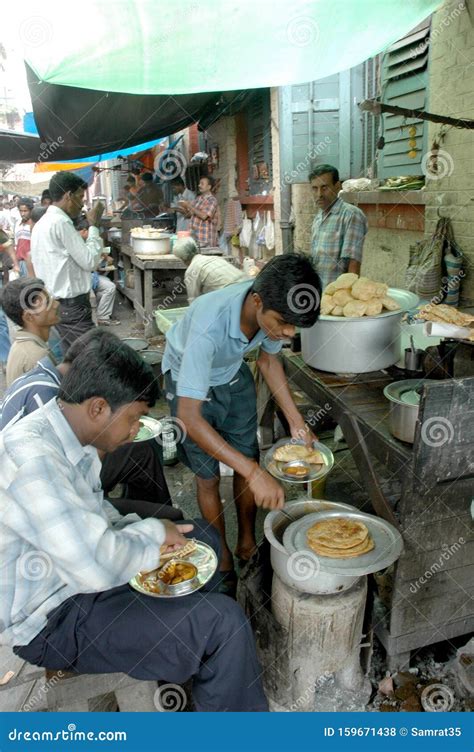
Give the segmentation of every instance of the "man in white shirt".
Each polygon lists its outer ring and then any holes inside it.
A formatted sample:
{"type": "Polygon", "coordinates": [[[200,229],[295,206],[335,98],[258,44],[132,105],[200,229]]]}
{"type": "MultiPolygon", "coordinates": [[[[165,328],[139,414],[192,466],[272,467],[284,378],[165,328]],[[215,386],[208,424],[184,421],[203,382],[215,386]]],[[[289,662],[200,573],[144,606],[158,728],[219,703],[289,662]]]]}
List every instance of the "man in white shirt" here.
{"type": "Polygon", "coordinates": [[[31,257],[36,275],[43,279],[50,293],[59,300],[61,321],[57,327],[61,340],[63,352],[83,333],[93,327],[92,312],[89,298],[91,287],[91,273],[97,266],[101,258],[102,250],[98,227],[104,208],[100,202],[86,215],[90,225],[87,241],[83,240],[75,229],[73,222],[80,214],[84,203],[84,192],[88,185],[72,172],[57,172],[52,178],[49,186],[52,202],[45,214],[35,226],[31,240],[31,257]]]}
{"type": "Polygon", "coordinates": [[[14,234],[16,226],[21,220],[21,215],[19,210],[20,196],[14,195],[12,201],[12,207],[10,210],[10,218],[12,233],[14,234]]]}
{"type": "Polygon", "coordinates": [[[173,254],[181,260],[187,267],[184,278],[189,303],[191,304],[195,298],[203,294],[217,290],[234,283],[244,281],[246,277],[242,271],[236,268],[227,260],[218,256],[207,256],[199,253],[199,249],[194,239],[189,237],[176,240],[173,249],[173,254]]]}
{"type": "Polygon", "coordinates": [[[195,201],[196,195],[194,192],[187,188],[182,178],[178,177],[171,182],[171,188],[173,195],[173,199],[171,205],[170,210],[176,212],[177,218],[176,231],[185,231],[189,230],[190,222],[190,216],[188,212],[179,205],[179,201],[195,201]]]}

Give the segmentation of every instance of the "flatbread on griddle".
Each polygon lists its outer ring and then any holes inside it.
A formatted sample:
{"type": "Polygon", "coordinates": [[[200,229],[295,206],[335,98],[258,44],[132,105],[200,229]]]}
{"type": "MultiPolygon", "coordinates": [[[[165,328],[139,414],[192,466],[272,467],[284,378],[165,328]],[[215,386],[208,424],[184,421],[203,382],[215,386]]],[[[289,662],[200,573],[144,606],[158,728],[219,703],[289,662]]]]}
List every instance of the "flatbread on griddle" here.
{"type": "Polygon", "coordinates": [[[364,554],[373,549],[374,545],[366,525],[360,521],[345,517],[339,517],[319,521],[309,528],[306,535],[308,546],[319,555],[331,558],[350,558],[364,554]]]}
{"type": "Polygon", "coordinates": [[[318,555],[327,557],[328,558],[353,558],[369,552],[374,548],[374,543],[370,536],[368,539],[358,546],[347,549],[333,549],[315,544],[312,548],[318,555]]]}
{"type": "Polygon", "coordinates": [[[307,532],[307,538],[318,542],[322,545],[334,548],[349,548],[359,544],[366,540],[368,536],[368,530],[366,525],[359,521],[344,517],[337,517],[323,520],[314,524],[307,532]]]}

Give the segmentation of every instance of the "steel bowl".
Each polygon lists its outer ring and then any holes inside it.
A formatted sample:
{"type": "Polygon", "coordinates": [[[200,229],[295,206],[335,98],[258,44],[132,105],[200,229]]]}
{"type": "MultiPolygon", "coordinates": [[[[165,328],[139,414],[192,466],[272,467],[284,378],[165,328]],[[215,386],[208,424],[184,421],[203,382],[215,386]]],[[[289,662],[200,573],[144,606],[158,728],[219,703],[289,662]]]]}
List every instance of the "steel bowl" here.
{"type": "Polygon", "coordinates": [[[350,318],[321,315],[313,327],[301,330],[302,356],[305,363],[319,370],[335,373],[363,373],[380,370],[395,364],[401,358],[401,321],[405,312],[415,307],[419,301],[418,297],[412,293],[401,289],[389,288],[388,295],[399,303],[400,309],[393,312],[387,311],[376,316],[350,318]]]}
{"type": "Polygon", "coordinates": [[[394,437],[404,442],[413,444],[415,435],[416,424],[418,419],[420,395],[424,384],[435,380],[429,379],[408,379],[391,383],[384,388],[384,396],[389,400],[390,406],[389,427],[391,432],[394,437]],[[417,399],[412,399],[411,395],[417,394],[419,392],[417,399]]]}
{"type": "Polygon", "coordinates": [[[193,567],[195,573],[193,577],[182,582],[173,585],[164,583],[165,592],[171,595],[181,595],[189,593],[193,591],[198,583],[198,571],[196,566],[188,561],[176,559],[175,564],[185,564],[188,566],[193,567]]]}
{"type": "Polygon", "coordinates": [[[293,460],[295,461],[290,461],[282,465],[281,470],[283,474],[288,476],[289,479],[299,479],[301,480],[307,478],[309,474],[311,469],[309,464],[301,460],[293,460]]]}
{"type": "MultiPolygon", "coordinates": [[[[301,592],[312,594],[332,594],[345,591],[354,585],[360,577],[323,572],[321,568],[311,576],[298,577],[298,559],[288,551],[283,544],[283,536],[286,528],[293,523],[277,509],[267,515],[264,522],[264,534],[270,544],[270,555],[273,571],[285,584],[301,592]]],[[[347,504],[315,499],[304,499],[285,504],[285,509],[294,521],[314,512],[326,511],[359,511],[353,506],[347,504]]]]}

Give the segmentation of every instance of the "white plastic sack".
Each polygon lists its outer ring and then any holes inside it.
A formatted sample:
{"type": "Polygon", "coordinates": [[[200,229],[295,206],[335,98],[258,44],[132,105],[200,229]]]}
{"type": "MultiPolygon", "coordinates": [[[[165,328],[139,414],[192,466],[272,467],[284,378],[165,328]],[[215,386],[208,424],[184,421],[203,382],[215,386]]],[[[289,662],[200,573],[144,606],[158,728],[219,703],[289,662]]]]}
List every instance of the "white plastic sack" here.
{"type": "Polygon", "coordinates": [[[252,236],[252,221],[247,217],[245,211],[244,213],[242,223],[242,228],[239,237],[240,246],[245,248],[249,248],[251,244],[252,236]]]}
{"type": "Polygon", "coordinates": [[[275,235],[274,224],[271,218],[271,213],[267,211],[265,229],[264,233],[265,241],[266,248],[271,251],[275,248],[275,235]]]}

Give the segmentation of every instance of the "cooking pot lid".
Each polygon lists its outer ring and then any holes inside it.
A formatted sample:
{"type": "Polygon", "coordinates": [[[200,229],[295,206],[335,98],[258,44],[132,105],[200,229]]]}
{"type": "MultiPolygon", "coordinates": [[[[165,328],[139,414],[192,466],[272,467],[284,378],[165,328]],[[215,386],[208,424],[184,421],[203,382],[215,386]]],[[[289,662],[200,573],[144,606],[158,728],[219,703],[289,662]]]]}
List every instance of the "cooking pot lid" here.
{"type": "Polygon", "coordinates": [[[423,388],[426,383],[430,383],[434,380],[428,379],[407,379],[389,383],[384,389],[384,395],[391,401],[400,404],[405,404],[415,406],[419,405],[423,388]]]}
{"type": "Polygon", "coordinates": [[[416,390],[412,389],[408,389],[407,391],[400,393],[400,398],[401,402],[405,403],[405,404],[417,406],[420,402],[420,393],[416,390]]]}
{"type": "Polygon", "coordinates": [[[318,561],[320,571],[333,574],[352,576],[362,576],[369,573],[382,570],[398,559],[403,549],[403,539],[395,527],[380,517],[359,512],[353,512],[345,511],[322,511],[309,514],[290,524],[283,535],[283,545],[290,554],[298,553],[315,557],[318,561]],[[306,539],[308,529],[317,522],[338,518],[346,518],[364,523],[367,527],[374,544],[374,548],[366,554],[351,558],[333,558],[317,555],[309,546],[306,539]]]}

